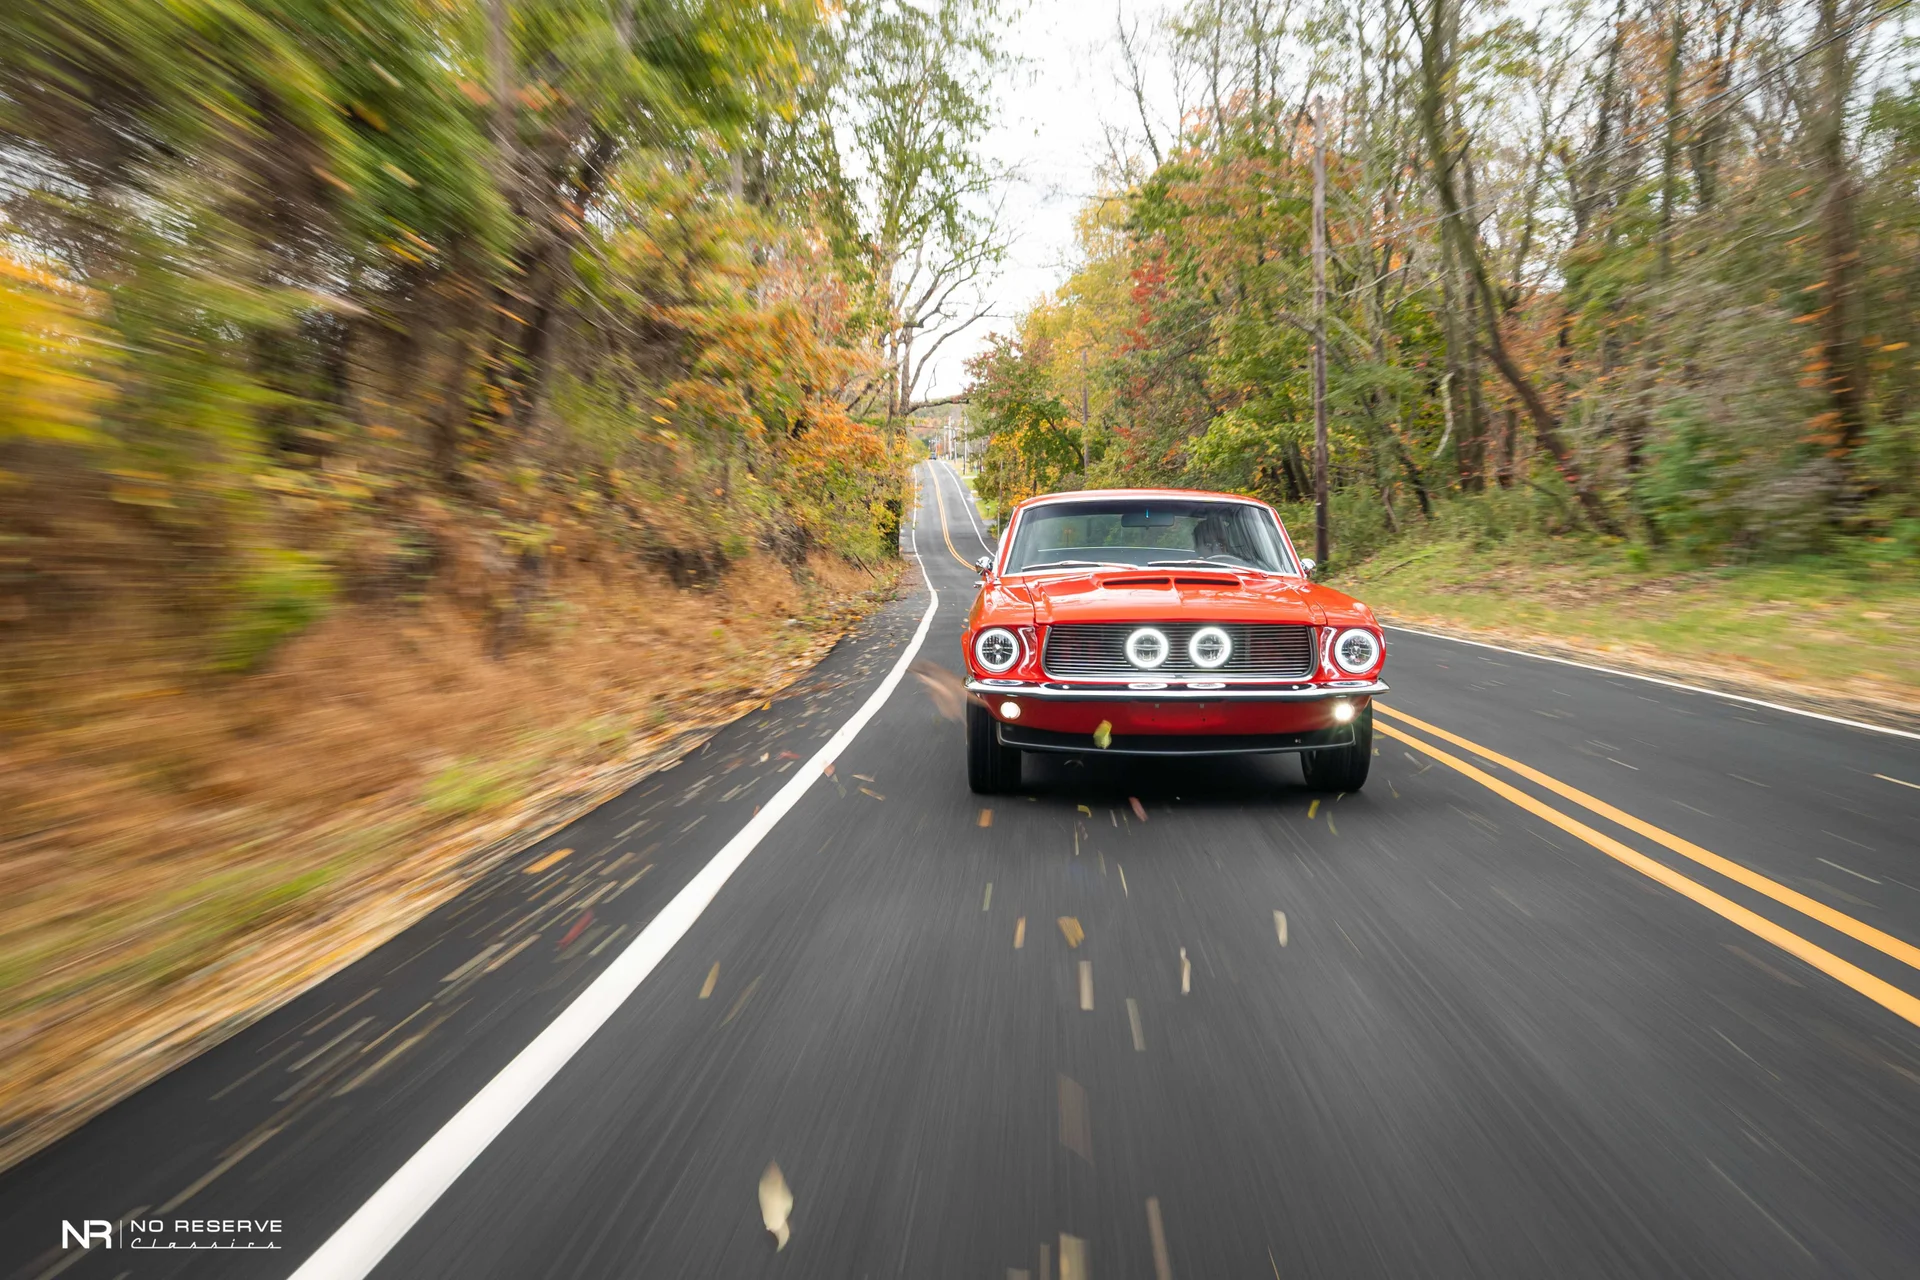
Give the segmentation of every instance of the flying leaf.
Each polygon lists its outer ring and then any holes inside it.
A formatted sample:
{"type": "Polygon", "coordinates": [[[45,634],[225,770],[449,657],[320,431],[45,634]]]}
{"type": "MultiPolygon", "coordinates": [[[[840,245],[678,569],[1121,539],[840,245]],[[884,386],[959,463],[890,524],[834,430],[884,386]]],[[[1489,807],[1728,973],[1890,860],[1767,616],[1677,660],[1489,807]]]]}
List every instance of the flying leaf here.
{"type": "Polygon", "coordinates": [[[777,1251],[783,1249],[790,1237],[789,1219],[793,1205],[793,1196],[777,1163],[770,1162],[760,1179],[758,1190],[760,1206],[765,1227],[775,1238],[777,1251]]]}
{"type": "Polygon", "coordinates": [[[918,659],[908,668],[923,685],[940,715],[949,720],[957,721],[961,719],[968,696],[961,678],[950,670],[930,662],[918,659]]]}

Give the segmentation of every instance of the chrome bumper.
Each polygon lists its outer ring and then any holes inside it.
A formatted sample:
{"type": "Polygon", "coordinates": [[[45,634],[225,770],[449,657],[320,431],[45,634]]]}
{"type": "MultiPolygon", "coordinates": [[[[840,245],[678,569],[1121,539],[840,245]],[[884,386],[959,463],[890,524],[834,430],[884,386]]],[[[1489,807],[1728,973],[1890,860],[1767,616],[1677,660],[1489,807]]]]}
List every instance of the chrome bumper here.
{"type": "Polygon", "coordinates": [[[1194,688],[1192,682],[1134,682],[1128,685],[1090,685],[1051,681],[1043,682],[968,679],[965,687],[969,692],[982,697],[1018,697],[1068,701],[1136,701],[1145,702],[1190,701],[1202,702],[1235,701],[1298,702],[1383,694],[1390,688],[1384,681],[1348,681],[1307,685],[1300,682],[1194,688]]]}
{"type": "Polygon", "coordinates": [[[1081,755],[1150,756],[1210,756],[1295,753],[1350,746],[1355,738],[1352,724],[1281,734],[1237,735],[1194,734],[1114,736],[1105,747],[1093,741],[1092,735],[1040,730],[1005,722],[996,722],[996,735],[1002,745],[1028,751],[1081,755]]]}

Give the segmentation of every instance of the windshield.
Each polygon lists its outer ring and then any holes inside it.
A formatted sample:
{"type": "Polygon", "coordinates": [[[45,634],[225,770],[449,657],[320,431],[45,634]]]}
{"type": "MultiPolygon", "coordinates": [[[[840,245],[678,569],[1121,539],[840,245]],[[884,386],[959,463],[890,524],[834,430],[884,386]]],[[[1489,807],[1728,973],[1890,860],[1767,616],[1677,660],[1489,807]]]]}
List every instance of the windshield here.
{"type": "Polygon", "coordinates": [[[1097,565],[1198,567],[1203,564],[1280,573],[1294,571],[1276,524],[1266,509],[1252,504],[1201,499],[1133,498],[1049,503],[1028,509],[1017,520],[1004,572],[1015,573],[1046,568],[1097,565]]]}

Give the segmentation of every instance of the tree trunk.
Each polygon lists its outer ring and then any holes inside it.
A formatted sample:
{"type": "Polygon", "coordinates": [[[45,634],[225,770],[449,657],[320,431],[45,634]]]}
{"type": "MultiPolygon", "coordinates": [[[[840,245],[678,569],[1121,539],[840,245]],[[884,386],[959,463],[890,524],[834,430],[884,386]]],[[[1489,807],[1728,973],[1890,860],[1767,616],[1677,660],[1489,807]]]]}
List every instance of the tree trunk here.
{"type": "Polygon", "coordinates": [[[1815,43],[1824,42],[1820,79],[1821,107],[1815,138],[1817,167],[1825,186],[1821,216],[1822,254],[1827,284],[1821,330],[1829,400],[1827,442],[1840,471],[1837,508],[1843,518],[1855,512],[1866,495],[1855,472],[1854,455],[1866,431],[1865,378],[1855,320],[1858,305],[1860,258],[1856,220],[1857,196],[1846,152],[1845,115],[1851,84],[1848,44],[1841,29],[1838,0],[1821,0],[1815,43]]]}
{"type": "Polygon", "coordinates": [[[1672,229],[1677,192],[1681,74],[1686,29],[1683,6],[1676,3],[1665,70],[1664,112],[1657,250],[1659,275],[1663,286],[1671,273],[1672,229]]]}
{"type": "MultiPolygon", "coordinates": [[[[1464,413],[1457,451],[1462,489],[1470,493],[1485,489],[1486,469],[1487,416],[1476,344],[1469,342],[1464,353],[1462,393],[1464,413]]],[[[1482,218],[1478,214],[1474,170],[1467,150],[1468,140],[1456,130],[1456,135],[1461,137],[1459,162],[1464,182],[1465,221],[1459,232],[1462,238],[1477,246],[1482,218]]],[[[1470,287],[1462,290],[1467,332],[1472,335],[1483,325],[1498,325],[1502,309],[1490,298],[1484,301],[1485,317],[1481,315],[1483,303],[1470,287]]]]}
{"type": "Polygon", "coordinates": [[[1518,411],[1510,407],[1502,411],[1502,427],[1500,436],[1497,478],[1499,486],[1504,489],[1511,488],[1515,477],[1514,467],[1518,429],[1518,411]]]}
{"type": "Polygon", "coordinates": [[[1306,468],[1297,446],[1290,441],[1283,445],[1281,453],[1281,463],[1289,491],[1289,502],[1303,501],[1312,488],[1306,477],[1306,468]]]}
{"type": "MultiPolygon", "coordinates": [[[[1447,486],[1444,473],[1438,469],[1446,446],[1453,440],[1459,419],[1464,416],[1464,408],[1454,397],[1465,381],[1465,355],[1469,342],[1461,321],[1464,304],[1452,238],[1443,232],[1441,242],[1441,269],[1440,274],[1442,311],[1441,320],[1445,367],[1441,383],[1442,406],[1447,428],[1430,462],[1436,467],[1436,482],[1447,486]]],[[[1455,470],[1460,472],[1459,449],[1455,444],[1455,470]]]]}
{"type": "Polygon", "coordinates": [[[1421,41],[1422,88],[1417,106],[1431,157],[1435,187],[1441,206],[1444,233],[1453,243],[1481,305],[1485,351],[1525,407],[1536,436],[1596,527],[1608,534],[1619,537],[1621,531],[1560,434],[1560,423],[1538,390],[1508,353],[1493,302],[1495,296],[1476,243],[1469,239],[1453,174],[1452,142],[1442,120],[1451,75],[1437,47],[1437,29],[1447,17],[1450,0],[1431,0],[1430,19],[1417,33],[1421,41]]]}
{"type": "MultiPolygon", "coordinates": [[[[1688,145],[1690,165],[1693,169],[1696,201],[1702,210],[1710,209],[1718,198],[1718,147],[1727,130],[1729,112],[1714,110],[1694,130],[1688,145]]],[[[1746,20],[1754,0],[1743,0],[1734,18],[1731,34],[1727,32],[1725,11],[1715,12],[1713,67],[1708,83],[1709,97],[1717,99],[1729,92],[1746,20]]]]}

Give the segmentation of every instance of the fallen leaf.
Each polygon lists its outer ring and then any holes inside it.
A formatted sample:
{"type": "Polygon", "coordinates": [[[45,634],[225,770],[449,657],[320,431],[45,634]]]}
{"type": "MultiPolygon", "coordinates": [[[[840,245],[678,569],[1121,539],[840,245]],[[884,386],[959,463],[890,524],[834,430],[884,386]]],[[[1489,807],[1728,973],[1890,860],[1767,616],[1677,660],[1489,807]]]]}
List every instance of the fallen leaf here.
{"type": "Polygon", "coordinates": [[[1059,1138],[1062,1145],[1091,1164],[1090,1110],[1084,1088],[1078,1082],[1062,1074],[1058,1074],[1058,1089],[1059,1138]]]}
{"type": "Polygon", "coordinates": [[[860,786],[858,790],[876,800],[885,801],[885,796],[875,792],[864,786],[860,786]]]}
{"type": "Polygon", "coordinates": [[[1317,798],[1310,802],[1308,814],[1310,820],[1314,819],[1317,813],[1317,809],[1320,802],[1317,798]]]}
{"type": "Polygon", "coordinates": [[[699,993],[699,999],[704,1000],[710,998],[715,986],[720,966],[716,961],[712,966],[699,993]]]}
{"type": "Polygon", "coordinates": [[[1147,821],[1147,814],[1143,804],[1135,797],[1129,797],[1129,802],[1136,817],[1143,822],[1147,821]]]}
{"type": "Polygon", "coordinates": [[[978,822],[978,827],[985,828],[991,827],[992,823],[992,810],[989,808],[983,808],[979,811],[978,822]]]}
{"type": "Polygon", "coordinates": [[[758,975],[751,981],[732,1006],[720,1025],[724,1027],[730,1023],[744,1007],[754,993],[763,975],[758,975]]]}
{"type": "Polygon", "coordinates": [[[580,935],[594,920],[594,913],[589,907],[578,919],[557,944],[557,949],[563,950],[577,939],[580,935]]]}
{"type": "Polygon", "coordinates": [[[1014,949],[1022,949],[1024,944],[1025,924],[1025,916],[1017,918],[1014,942],[1014,949]]]}
{"type": "Polygon", "coordinates": [[[1092,813],[1090,807],[1084,804],[1079,804],[1077,808],[1079,812],[1088,816],[1091,817],[1092,813]]]}
{"type": "Polygon", "coordinates": [[[776,1162],[770,1162],[760,1179],[758,1190],[760,1206],[765,1227],[775,1238],[777,1251],[783,1249],[790,1237],[789,1219],[793,1205],[793,1196],[776,1162]]]}
{"type": "Polygon", "coordinates": [[[1150,1245],[1154,1262],[1156,1280],[1171,1280],[1170,1260],[1160,1206],[1157,1197],[1149,1197],[1146,1202],[1150,1245]]]}
{"type": "Polygon", "coordinates": [[[571,848],[563,848],[544,857],[531,864],[524,869],[524,874],[537,874],[546,870],[569,856],[575,851],[571,848]]]}
{"type": "Polygon", "coordinates": [[[1103,720],[1096,729],[1093,735],[1093,740],[1096,747],[1104,750],[1110,746],[1112,739],[1112,727],[1110,722],[1103,720]]]}
{"type": "Polygon", "coordinates": [[[1077,948],[1085,935],[1079,921],[1074,917],[1064,916],[1057,918],[1057,923],[1070,948],[1077,948]]]}
{"type": "Polygon", "coordinates": [[[1191,967],[1185,947],[1180,947],[1179,952],[1181,967],[1181,993],[1185,995],[1190,993],[1191,977],[1191,967]]]}
{"type": "Polygon", "coordinates": [[[1090,1267],[1088,1243],[1085,1239],[1062,1232],[1059,1236],[1059,1280],[1090,1280],[1090,1267]]]}
{"type": "Polygon", "coordinates": [[[823,774],[828,777],[833,777],[835,772],[835,764],[829,761],[823,768],[823,774]]]}

